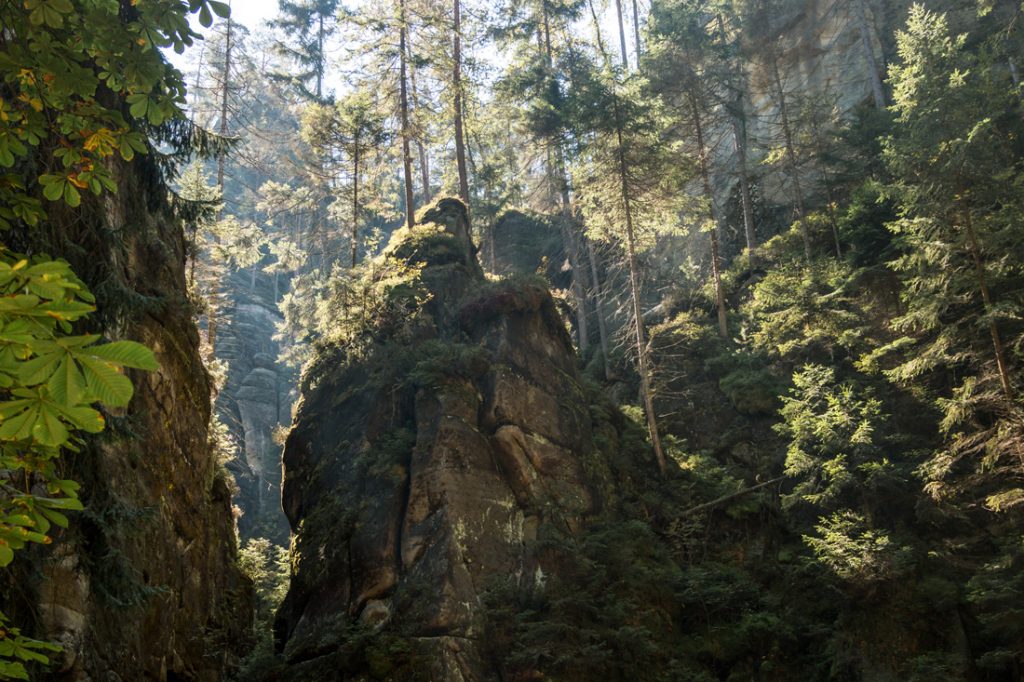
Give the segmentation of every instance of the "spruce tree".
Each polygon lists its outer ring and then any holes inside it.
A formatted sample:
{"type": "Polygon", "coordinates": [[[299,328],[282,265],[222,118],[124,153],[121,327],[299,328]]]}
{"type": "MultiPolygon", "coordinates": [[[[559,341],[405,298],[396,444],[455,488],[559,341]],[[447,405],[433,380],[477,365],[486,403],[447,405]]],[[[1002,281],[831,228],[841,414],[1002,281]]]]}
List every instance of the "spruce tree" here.
{"type": "Polygon", "coordinates": [[[288,71],[279,73],[278,78],[289,81],[304,99],[315,101],[324,101],[324,82],[327,66],[328,43],[337,29],[337,16],[340,0],[278,0],[279,12],[277,17],[270,22],[270,26],[279,31],[280,37],[276,43],[279,52],[291,66],[288,71]]]}

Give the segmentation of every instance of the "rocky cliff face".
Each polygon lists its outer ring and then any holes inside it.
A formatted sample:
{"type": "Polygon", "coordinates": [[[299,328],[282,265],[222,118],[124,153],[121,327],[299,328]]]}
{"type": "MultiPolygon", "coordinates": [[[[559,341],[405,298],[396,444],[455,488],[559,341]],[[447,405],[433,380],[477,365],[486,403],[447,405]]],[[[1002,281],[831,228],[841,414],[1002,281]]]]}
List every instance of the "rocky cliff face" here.
{"type": "Polygon", "coordinates": [[[225,322],[218,342],[217,357],[228,364],[227,380],[218,397],[217,410],[238,446],[238,457],[228,465],[239,487],[235,501],[241,511],[238,523],[241,538],[266,537],[278,545],[288,546],[289,530],[280,505],[281,465],[281,447],[273,438],[275,429],[290,422],[296,384],[294,373],[278,362],[279,344],[273,339],[280,317],[275,298],[279,288],[273,283],[273,276],[252,276],[251,271],[236,273],[228,282],[230,305],[224,314],[225,322]]]}
{"type": "Polygon", "coordinates": [[[545,287],[530,280],[487,282],[478,267],[463,205],[449,198],[427,212],[413,232],[399,236],[390,249],[394,257],[420,267],[420,286],[430,299],[398,326],[376,331],[365,347],[327,351],[305,377],[301,404],[285,449],[284,507],[294,531],[292,584],[276,621],[276,634],[287,661],[284,680],[357,679],[371,673],[391,679],[494,680],[498,673],[481,640],[484,593],[502,579],[541,584],[558,570],[557,552],[537,540],[555,529],[572,536],[606,501],[591,482],[599,463],[592,420],[569,338],[545,287]]]}
{"type": "Polygon", "coordinates": [[[79,209],[53,215],[54,232],[24,234],[24,246],[49,250],[68,259],[98,298],[98,330],[111,339],[133,339],[151,347],[162,367],[158,372],[133,372],[136,394],[128,410],[108,416],[108,430],[69,460],[72,477],[81,482],[86,511],[73,516],[72,527],[55,541],[53,551],[37,559],[29,595],[23,592],[23,607],[37,617],[37,634],[59,642],[65,650],[51,673],[42,677],[63,682],[151,680],[220,681],[247,637],[252,589],[237,568],[234,524],[225,472],[217,467],[207,438],[210,410],[208,378],[200,360],[197,333],[185,295],[184,245],[181,227],[165,204],[163,186],[152,180],[152,168],[142,159],[121,169],[118,194],[98,199],[88,198],[79,209]]]}

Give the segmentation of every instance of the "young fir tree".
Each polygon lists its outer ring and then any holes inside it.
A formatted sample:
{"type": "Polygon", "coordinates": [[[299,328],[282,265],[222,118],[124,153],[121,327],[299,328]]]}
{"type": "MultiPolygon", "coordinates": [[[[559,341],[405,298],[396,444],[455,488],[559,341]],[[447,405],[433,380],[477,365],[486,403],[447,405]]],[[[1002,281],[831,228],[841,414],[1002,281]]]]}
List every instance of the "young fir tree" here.
{"type": "Polygon", "coordinates": [[[706,225],[710,240],[712,281],[714,286],[719,335],[724,338],[728,337],[727,315],[721,273],[722,264],[720,244],[722,231],[714,188],[710,134],[710,130],[717,121],[712,117],[714,97],[713,84],[706,77],[703,51],[712,49],[712,39],[708,32],[706,15],[691,3],[679,3],[667,8],[658,8],[653,14],[652,34],[653,43],[645,62],[646,69],[652,81],[652,86],[674,105],[672,109],[684,130],[679,133],[682,138],[691,140],[698,161],[700,192],[705,205],[706,225]]]}
{"type": "Polygon", "coordinates": [[[905,28],[897,34],[899,61],[890,69],[895,117],[892,133],[884,142],[884,156],[895,181],[890,190],[899,202],[900,218],[891,225],[905,253],[894,265],[905,280],[905,313],[892,323],[896,331],[907,335],[882,351],[904,349],[902,361],[887,373],[896,380],[935,389],[944,417],[942,427],[951,440],[948,448],[936,456],[928,470],[937,491],[965,454],[984,455],[984,470],[1012,464],[1000,479],[1009,485],[1024,472],[1024,458],[1014,348],[1021,347],[1024,292],[1021,188],[1020,155],[1015,142],[1022,131],[1019,104],[1004,70],[965,50],[966,36],[952,36],[945,16],[914,5],[905,28]]]}
{"type": "Polygon", "coordinates": [[[291,83],[302,98],[318,102],[325,101],[324,90],[329,42],[337,30],[337,16],[340,0],[278,0],[279,11],[278,16],[269,22],[270,26],[278,31],[280,36],[276,43],[277,50],[285,58],[289,65],[286,71],[278,72],[277,78],[291,83]]]}
{"type": "MultiPolygon", "coordinates": [[[[667,465],[661,444],[651,385],[651,368],[644,316],[642,275],[639,255],[657,231],[664,232],[678,222],[686,166],[676,145],[660,135],[666,127],[660,100],[648,90],[639,76],[628,76],[611,68],[600,68],[580,53],[572,64],[574,89],[570,92],[574,129],[582,133],[580,161],[585,182],[581,183],[580,202],[589,233],[597,239],[624,242],[641,396],[651,439],[661,472],[666,473],[667,465]]],[[[604,64],[611,64],[605,55],[604,64]]]]}
{"type": "Polygon", "coordinates": [[[359,234],[364,200],[360,191],[365,191],[362,182],[368,167],[381,152],[390,139],[380,107],[371,94],[365,90],[356,90],[335,105],[314,105],[308,108],[303,118],[301,135],[309,144],[318,150],[318,156],[325,160],[327,172],[347,175],[351,213],[347,217],[350,222],[350,263],[353,268],[357,264],[360,246],[359,234]]]}

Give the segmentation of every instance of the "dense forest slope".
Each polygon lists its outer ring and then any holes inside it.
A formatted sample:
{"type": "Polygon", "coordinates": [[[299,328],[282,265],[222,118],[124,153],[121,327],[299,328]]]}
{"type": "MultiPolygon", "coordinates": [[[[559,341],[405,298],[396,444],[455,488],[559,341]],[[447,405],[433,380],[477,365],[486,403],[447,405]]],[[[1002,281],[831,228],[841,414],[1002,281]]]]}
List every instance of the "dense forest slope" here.
{"type": "Polygon", "coordinates": [[[380,0],[349,11],[337,0],[282,1],[266,27],[242,27],[225,2],[36,0],[0,5],[0,679],[92,680],[413,680],[999,682],[1024,679],[1024,382],[1024,86],[1024,9],[1019,0],[626,0],[380,0]],[[166,59],[192,45],[188,78],[166,59]]]}

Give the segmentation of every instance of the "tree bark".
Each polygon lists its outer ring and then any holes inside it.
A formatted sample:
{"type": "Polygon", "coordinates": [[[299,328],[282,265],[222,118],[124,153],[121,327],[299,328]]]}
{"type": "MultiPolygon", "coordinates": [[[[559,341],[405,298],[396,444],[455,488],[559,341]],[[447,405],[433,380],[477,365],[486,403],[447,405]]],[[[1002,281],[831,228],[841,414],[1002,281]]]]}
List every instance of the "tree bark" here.
{"type": "Polygon", "coordinates": [[[698,146],[699,161],[704,193],[708,206],[709,217],[713,225],[710,235],[711,239],[712,261],[712,271],[716,295],[716,301],[719,335],[723,338],[728,338],[728,327],[724,293],[722,287],[720,271],[719,236],[719,226],[716,213],[714,193],[712,188],[707,158],[707,152],[700,113],[700,109],[695,95],[691,89],[688,93],[698,146]]]}
{"type": "MultiPolygon", "coordinates": [[[[984,261],[974,228],[970,207],[965,207],[964,212],[965,229],[968,237],[968,247],[974,264],[979,287],[986,313],[992,309],[993,301],[986,281],[984,261]]],[[[993,319],[989,324],[989,329],[993,344],[995,358],[1002,388],[1008,402],[1013,403],[1014,394],[1005,357],[1005,351],[997,323],[993,319]]]]}
{"type": "Polygon", "coordinates": [[[624,69],[628,69],[627,46],[625,34],[624,21],[622,5],[622,0],[615,0],[616,9],[616,13],[618,24],[622,64],[624,69]]]}
{"type": "Polygon", "coordinates": [[[869,77],[876,109],[884,110],[887,104],[881,71],[873,49],[870,28],[867,20],[865,0],[854,0],[853,5],[854,18],[858,26],[862,46],[869,69],[869,77]]]}
{"type": "Polygon", "coordinates": [[[355,141],[353,157],[353,211],[351,235],[351,267],[356,268],[358,257],[358,244],[359,236],[358,229],[360,212],[359,205],[360,157],[360,150],[358,136],[355,141]]]}
{"type": "Polygon", "coordinates": [[[406,36],[407,37],[405,0],[399,0],[400,42],[399,50],[400,60],[400,110],[403,164],[406,208],[406,225],[411,229],[414,225],[415,204],[412,181],[412,164],[410,148],[409,109],[407,81],[406,36]]]}
{"type": "Polygon", "coordinates": [[[769,52],[770,64],[779,107],[785,146],[785,154],[793,186],[795,207],[800,224],[806,259],[809,261],[812,257],[811,241],[799,175],[799,168],[796,156],[792,130],[785,93],[782,84],[777,55],[773,45],[769,52]]]}
{"type": "Polygon", "coordinates": [[[463,102],[462,93],[461,60],[461,0],[454,0],[454,39],[453,52],[454,58],[453,75],[454,103],[454,119],[456,156],[459,184],[459,196],[468,207],[470,201],[463,124],[463,102]]]}

